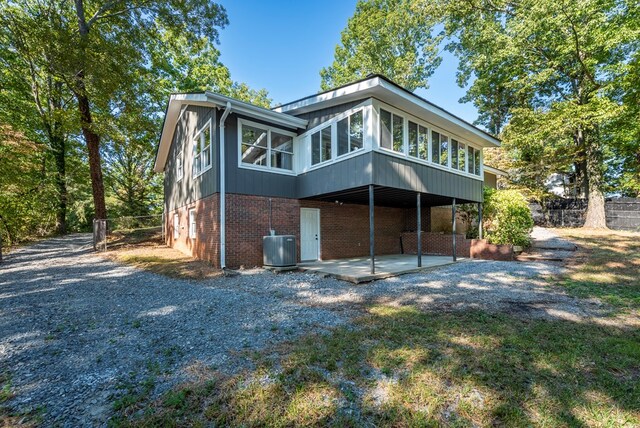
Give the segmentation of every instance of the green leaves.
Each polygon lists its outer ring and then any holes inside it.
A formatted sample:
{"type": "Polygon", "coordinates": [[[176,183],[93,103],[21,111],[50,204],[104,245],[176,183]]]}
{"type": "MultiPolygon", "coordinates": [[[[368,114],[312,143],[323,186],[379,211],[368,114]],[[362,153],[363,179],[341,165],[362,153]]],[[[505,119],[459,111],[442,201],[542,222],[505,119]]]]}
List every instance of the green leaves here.
{"type": "Polygon", "coordinates": [[[320,74],[322,79],[321,88],[327,90],[375,73],[383,74],[409,90],[428,87],[428,80],[442,60],[438,55],[438,47],[442,37],[433,27],[436,21],[429,15],[421,4],[405,0],[375,0],[369,1],[359,0],[354,16],[349,19],[346,29],[342,32],[341,43],[335,48],[335,60],[331,66],[323,69],[320,74]]]}
{"type": "Polygon", "coordinates": [[[530,241],[530,233],[534,225],[528,203],[522,194],[515,190],[498,190],[485,188],[485,218],[484,223],[487,237],[490,242],[494,244],[511,244],[525,247],[529,245],[530,241]]]}

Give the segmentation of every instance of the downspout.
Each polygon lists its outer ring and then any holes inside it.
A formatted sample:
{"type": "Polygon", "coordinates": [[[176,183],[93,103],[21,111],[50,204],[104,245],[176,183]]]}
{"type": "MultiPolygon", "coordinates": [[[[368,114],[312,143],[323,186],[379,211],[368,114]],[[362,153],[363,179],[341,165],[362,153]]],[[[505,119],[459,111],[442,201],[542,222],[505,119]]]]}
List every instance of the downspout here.
{"type": "Polygon", "coordinates": [[[226,107],[221,117],[219,126],[220,132],[220,208],[220,265],[221,269],[226,269],[226,194],[225,171],[226,160],[225,156],[225,122],[231,110],[231,103],[227,102],[226,107]]]}

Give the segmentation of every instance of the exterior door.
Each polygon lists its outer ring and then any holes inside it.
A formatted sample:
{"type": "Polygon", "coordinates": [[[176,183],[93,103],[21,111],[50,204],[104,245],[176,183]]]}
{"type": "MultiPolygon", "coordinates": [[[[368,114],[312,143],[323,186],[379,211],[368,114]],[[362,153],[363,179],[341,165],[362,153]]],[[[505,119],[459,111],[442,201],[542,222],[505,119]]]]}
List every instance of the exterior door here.
{"type": "Polygon", "coordinates": [[[301,208],[300,216],[301,232],[301,261],[314,261],[319,259],[320,251],[320,209],[301,208]]]}

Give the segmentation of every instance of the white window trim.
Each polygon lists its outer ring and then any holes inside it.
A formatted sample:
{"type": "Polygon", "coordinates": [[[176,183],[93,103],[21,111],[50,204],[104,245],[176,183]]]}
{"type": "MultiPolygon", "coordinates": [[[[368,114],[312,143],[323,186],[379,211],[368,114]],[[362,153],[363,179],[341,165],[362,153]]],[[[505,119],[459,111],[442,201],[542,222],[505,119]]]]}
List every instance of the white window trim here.
{"type": "Polygon", "coordinates": [[[372,150],[383,153],[446,171],[483,181],[483,149],[471,143],[458,135],[445,130],[426,121],[420,119],[402,110],[376,100],[373,101],[373,108],[375,113],[374,122],[377,122],[377,141],[372,150]],[[404,128],[406,131],[403,136],[404,143],[404,152],[400,152],[385,148],[380,145],[380,110],[381,108],[404,118],[404,128]],[[472,172],[455,169],[451,167],[451,140],[452,138],[465,145],[468,153],[468,148],[471,147],[480,151],[480,175],[477,175],[472,172]],[[408,122],[409,120],[427,129],[428,133],[428,159],[426,160],[415,157],[408,154],[408,122]],[[446,166],[432,161],[432,130],[449,138],[448,149],[448,160],[446,166]]]}
{"type": "Polygon", "coordinates": [[[196,239],[197,235],[197,220],[195,207],[188,210],[189,218],[189,238],[192,239],[196,239]],[[193,215],[193,220],[192,218],[193,215]]]}
{"type": "Polygon", "coordinates": [[[191,150],[192,148],[192,177],[196,178],[203,174],[207,171],[211,169],[213,165],[213,149],[214,131],[212,124],[212,119],[210,118],[204,126],[197,131],[192,141],[191,150]],[[195,158],[193,150],[194,145],[200,143],[199,138],[200,134],[205,131],[208,127],[210,131],[209,146],[209,156],[210,164],[205,168],[201,168],[199,172],[193,174],[193,163],[195,162],[195,158]]]}
{"type": "Polygon", "coordinates": [[[181,150],[178,154],[176,158],[176,182],[178,182],[182,180],[184,176],[184,162],[183,151],[181,150]]]}
{"type": "Polygon", "coordinates": [[[180,225],[179,214],[175,213],[173,216],[173,236],[174,240],[179,239],[180,235],[180,225]]]}
{"type": "MultiPolygon", "coordinates": [[[[238,137],[237,145],[238,161],[238,168],[255,170],[294,176],[296,175],[295,168],[296,163],[295,156],[295,149],[294,147],[298,136],[293,132],[272,126],[244,119],[238,118],[238,125],[237,129],[238,137]],[[251,126],[266,130],[267,130],[267,166],[250,164],[242,162],[242,126],[245,125],[251,126]],[[292,170],[273,167],[271,165],[271,154],[272,150],[271,145],[271,132],[274,131],[280,134],[292,137],[292,170]]],[[[274,149],[274,151],[283,152],[280,150],[274,149]]]]}

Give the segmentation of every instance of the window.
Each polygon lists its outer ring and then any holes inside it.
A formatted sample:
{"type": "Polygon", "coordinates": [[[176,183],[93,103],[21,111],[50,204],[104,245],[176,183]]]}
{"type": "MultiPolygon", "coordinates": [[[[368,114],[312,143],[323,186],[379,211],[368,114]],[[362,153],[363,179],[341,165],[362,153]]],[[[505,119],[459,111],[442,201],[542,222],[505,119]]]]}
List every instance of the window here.
{"type": "Polygon", "coordinates": [[[440,163],[440,135],[437,131],[432,131],[432,162],[435,163],[440,163]]]}
{"type": "Polygon", "coordinates": [[[428,137],[428,129],[418,124],[418,156],[420,159],[427,160],[428,158],[428,153],[429,149],[428,144],[429,144],[428,137]]]}
{"type": "Polygon", "coordinates": [[[240,121],[240,152],[241,163],[256,166],[292,171],[293,169],[293,135],[284,131],[272,128],[255,123],[244,123],[240,121]]]}
{"type": "Polygon", "coordinates": [[[176,159],[176,181],[178,181],[182,179],[184,174],[183,167],[183,160],[182,153],[180,153],[176,159]]]}
{"type": "Polygon", "coordinates": [[[189,212],[189,236],[191,239],[195,239],[197,235],[196,230],[196,213],[195,209],[190,209],[189,212]]]}
{"type": "Polygon", "coordinates": [[[451,167],[454,169],[458,169],[459,153],[459,143],[457,140],[453,139],[451,141],[451,167]]]}
{"type": "Polygon", "coordinates": [[[357,150],[363,147],[363,111],[361,110],[337,122],[337,142],[338,156],[357,150]]]}
{"type": "Polygon", "coordinates": [[[193,176],[196,176],[211,168],[211,163],[212,155],[211,151],[212,147],[212,133],[211,129],[212,125],[210,120],[195,136],[193,144],[193,176]]]}
{"type": "Polygon", "coordinates": [[[473,160],[474,158],[474,174],[480,176],[481,156],[480,150],[476,149],[474,149],[473,160]]]}
{"type": "Polygon", "coordinates": [[[381,147],[400,152],[404,152],[404,134],[403,123],[404,119],[402,117],[389,112],[383,109],[380,109],[380,145],[381,147]]]}
{"type": "Polygon", "coordinates": [[[411,156],[418,157],[418,124],[409,121],[408,125],[409,145],[409,155],[411,156]]]}
{"type": "Polygon", "coordinates": [[[465,144],[461,143],[459,143],[458,154],[459,154],[459,158],[458,162],[459,170],[467,172],[466,171],[466,148],[465,144]]]}
{"type": "Polygon", "coordinates": [[[319,131],[311,135],[312,149],[312,165],[324,162],[330,160],[332,156],[331,153],[331,128],[332,127],[328,126],[319,131]]]}
{"type": "Polygon", "coordinates": [[[440,152],[439,157],[440,161],[440,165],[447,166],[448,164],[449,144],[449,140],[447,136],[440,134],[440,152]]]}
{"type": "Polygon", "coordinates": [[[180,234],[180,230],[179,229],[180,225],[179,222],[179,216],[178,214],[174,214],[173,221],[173,235],[174,239],[178,239],[180,234]]]}

